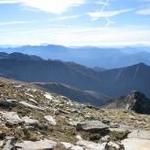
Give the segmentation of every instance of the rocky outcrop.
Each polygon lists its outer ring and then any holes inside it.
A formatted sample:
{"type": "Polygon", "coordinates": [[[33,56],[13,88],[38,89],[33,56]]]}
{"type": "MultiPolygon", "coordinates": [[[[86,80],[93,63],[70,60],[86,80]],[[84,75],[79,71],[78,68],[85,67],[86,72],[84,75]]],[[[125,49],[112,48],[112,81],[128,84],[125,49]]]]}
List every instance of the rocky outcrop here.
{"type": "Polygon", "coordinates": [[[125,150],[132,150],[138,150],[138,146],[142,150],[146,150],[143,148],[149,148],[150,134],[150,115],[143,115],[129,111],[125,111],[121,109],[106,109],[98,108],[88,105],[81,104],[74,102],[67,98],[53,93],[48,93],[30,84],[22,83],[5,79],[3,79],[0,88],[0,149],[5,150],[13,149],[20,150],[35,150],[39,149],[66,150],[125,150]],[[135,142],[139,140],[139,143],[135,142]]]}
{"type": "Polygon", "coordinates": [[[120,99],[113,102],[106,106],[108,108],[123,109],[130,111],[135,111],[137,113],[146,114],[150,114],[150,99],[147,98],[144,94],[137,91],[132,91],[134,92],[131,92],[128,96],[122,97],[120,99]]]}

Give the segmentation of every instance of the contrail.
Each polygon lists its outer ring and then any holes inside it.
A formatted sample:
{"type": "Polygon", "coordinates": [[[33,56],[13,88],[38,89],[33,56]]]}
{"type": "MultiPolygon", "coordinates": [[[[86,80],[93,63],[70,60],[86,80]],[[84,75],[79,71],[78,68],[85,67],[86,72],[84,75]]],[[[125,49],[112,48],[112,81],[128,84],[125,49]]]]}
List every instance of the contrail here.
{"type": "MultiPolygon", "coordinates": [[[[110,0],[104,0],[98,3],[102,5],[101,6],[100,12],[104,12],[106,8],[107,8],[110,3],[110,0]]],[[[107,27],[114,23],[115,22],[111,21],[111,19],[107,17],[104,18],[106,21],[105,27],[107,27]]]]}

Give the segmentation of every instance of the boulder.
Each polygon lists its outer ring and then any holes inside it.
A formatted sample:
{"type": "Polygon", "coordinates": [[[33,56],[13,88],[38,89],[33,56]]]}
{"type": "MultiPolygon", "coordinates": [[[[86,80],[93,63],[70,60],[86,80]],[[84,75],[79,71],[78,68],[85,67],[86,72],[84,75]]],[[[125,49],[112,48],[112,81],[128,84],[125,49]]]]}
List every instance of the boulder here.
{"type": "Polygon", "coordinates": [[[101,131],[108,130],[108,126],[100,121],[95,120],[91,121],[93,120],[89,121],[82,122],[77,124],[76,129],[79,130],[87,131],[92,132],[97,132],[101,131]]]}

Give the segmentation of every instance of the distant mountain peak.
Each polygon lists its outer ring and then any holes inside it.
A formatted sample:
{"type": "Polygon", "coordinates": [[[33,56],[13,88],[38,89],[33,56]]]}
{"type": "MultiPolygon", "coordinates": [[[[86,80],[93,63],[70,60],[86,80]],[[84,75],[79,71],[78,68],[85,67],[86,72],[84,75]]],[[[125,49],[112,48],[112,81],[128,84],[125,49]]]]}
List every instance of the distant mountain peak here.
{"type": "Polygon", "coordinates": [[[38,56],[32,55],[30,55],[24,54],[19,52],[15,52],[8,54],[9,53],[0,52],[0,59],[9,59],[22,60],[41,60],[43,59],[38,56]]]}
{"type": "Polygon", "coordinates": [[[135,66],[138,66],[143,67],[148,66],[148,65],[142,62],[140,63],[139,63],[135,66]]]}

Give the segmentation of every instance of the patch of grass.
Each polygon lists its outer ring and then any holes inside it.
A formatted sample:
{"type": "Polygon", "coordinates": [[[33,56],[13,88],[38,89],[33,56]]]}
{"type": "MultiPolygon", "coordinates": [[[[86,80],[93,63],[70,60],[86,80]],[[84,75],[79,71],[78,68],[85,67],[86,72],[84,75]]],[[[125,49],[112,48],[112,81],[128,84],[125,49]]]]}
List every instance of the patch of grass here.
{"type": "Polygon", "coordinates": [[[110,134],[110,139],[113,141],[120,141],[126,138],[127,138],[127,137],[129,133],[128,131],[122,132],[115,131],[111,131],[110,134]]]}

